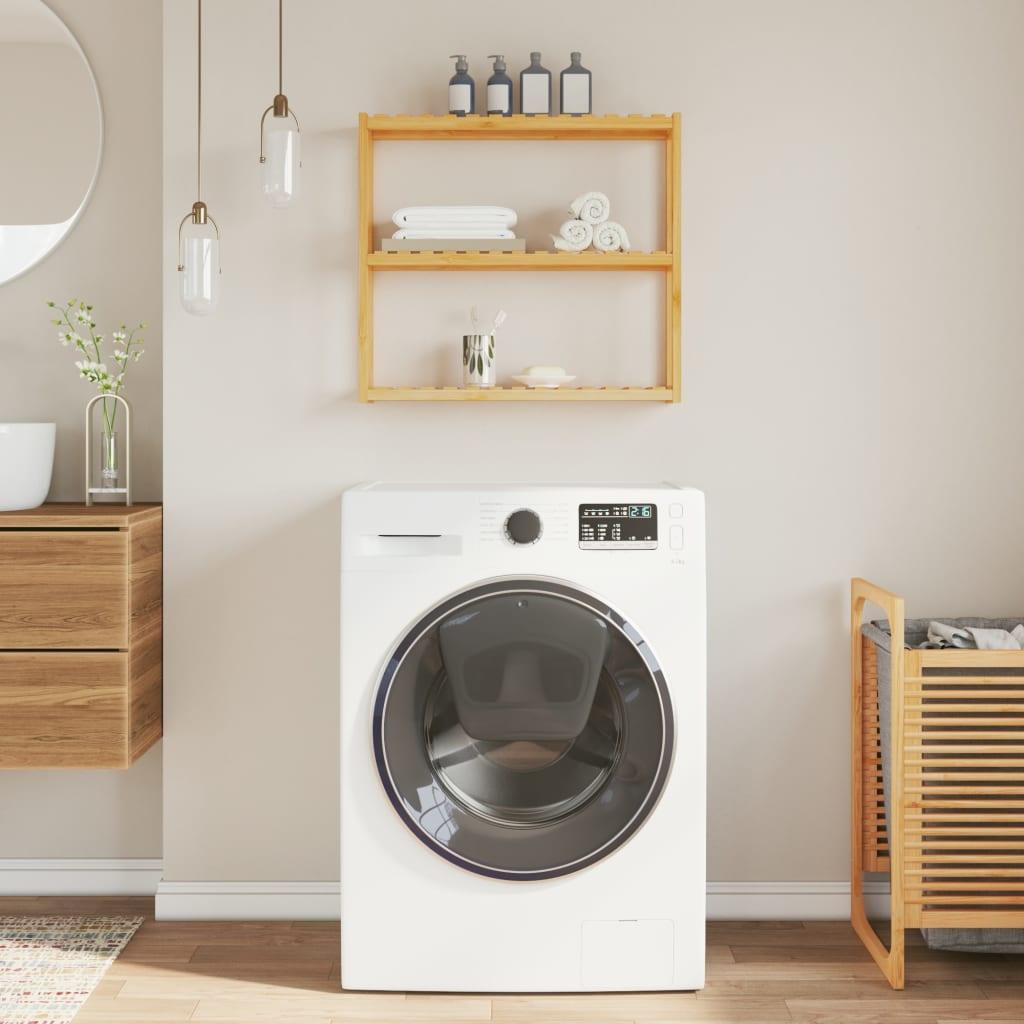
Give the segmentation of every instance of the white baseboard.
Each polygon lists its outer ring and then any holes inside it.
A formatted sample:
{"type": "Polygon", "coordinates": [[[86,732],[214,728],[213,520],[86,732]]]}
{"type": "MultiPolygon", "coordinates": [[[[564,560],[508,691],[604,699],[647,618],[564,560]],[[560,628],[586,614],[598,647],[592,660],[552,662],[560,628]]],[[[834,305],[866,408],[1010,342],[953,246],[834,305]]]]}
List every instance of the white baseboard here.
{"type": "MultiPolygon", "coordinates": [[[[170,920],[270,920],[274,919],[335,920],[339,915],[339,883],[331,881],[313,882],[163,881],[161,859],[0,859],[0,896],[57,895],[156,895],[156,918],[170,920]]],[[[707,884],[707,918],[713,920],[846,920],[849,916],[849,884],[845,882],[712,882],[707,884]]],[[[888,882],[872,881],[864,882],[869,914],[882,919],[888,915],[888,882]]]]}
{"type": "MultiPolygon", "coordinates": [[[[712,920],[848,920],[850,915],[850,886],[848,882],[707,882],[707,919],[712,920]]],[[[888,898],[889,888],[888,882],[866,881],[864,885],[868,915],[874,918],[887,918],[889,914],[888,898]]]]}
{"type": "Polygon", "coordinates": [[[157,858],[85,859],[53,859],[24,858],[20,859],[0,859],[0,896],[112,895],[153,895],[162,875],[162,860],[157,858]]]}
{"type": "Polygon", "coordinates": [[[340,917],[340,888],[338,882],[187,882],[161,881],[156,892],[156,918],[166,920],[336,920],[340,917]]]}
{"type": "MultiPolygon", "coordinates": [[[[333,920],[339,917],[339,885],[332,882],[161,882],[157,891],[156,916],[160,919],[185,920],[220,919],[304,919],[333,920]]],[[[707,890],[707,918],[711,920],[849,920],[850,888],[847,882],[709,882],[707,890]]],[[[865,882],[869,915],[873,917],[888,917],[888,883],[865,882]]]]}

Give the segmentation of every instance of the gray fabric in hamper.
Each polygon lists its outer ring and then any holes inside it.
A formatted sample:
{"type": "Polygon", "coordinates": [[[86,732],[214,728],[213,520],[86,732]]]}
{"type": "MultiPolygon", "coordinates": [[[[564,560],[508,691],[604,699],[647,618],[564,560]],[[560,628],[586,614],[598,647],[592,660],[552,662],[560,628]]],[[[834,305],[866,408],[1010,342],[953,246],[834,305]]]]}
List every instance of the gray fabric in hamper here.
{"type": "MultiPolygon", "coordinates": [[[[862,634],[874,644],[876,649],[880,732],[884,795],[887,812],[890,804],[891,720],[891,660],[892,640],[888,620],[878,620],[862,625],[862,634]]],[[[995,928],[973,929],[932,928],[920,930],[929,948],[956,951],[988,953],[1024,953],[1024,929],[999,929],[995,928]]],[[[1010,631],[1024,620],[1023,616],[1012,619],[955,618],[907,619],[904,625],[906,647],[917,647],[926,642],[929,622],[938,621],[958,627],[992,628],[1010,631]]],[[[987,674],[1013,674],[1013,670],[986,669],[987,674]]],[[[951,671],[942,669],[936,675],[956,675],[951,671]]]]}

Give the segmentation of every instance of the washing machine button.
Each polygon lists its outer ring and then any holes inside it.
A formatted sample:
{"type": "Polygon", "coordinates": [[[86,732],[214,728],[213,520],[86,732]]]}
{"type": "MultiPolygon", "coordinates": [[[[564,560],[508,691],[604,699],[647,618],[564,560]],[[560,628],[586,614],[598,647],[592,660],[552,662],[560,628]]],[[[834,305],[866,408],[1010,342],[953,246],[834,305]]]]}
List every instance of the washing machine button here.
{"type": "Polygon", "coordinates": [[[684,534],[683,527],[678,525],[674,525],[670,527],[670,548],[678,550],[683,548],[684,544],[684,534]]]}
{"type": "Polygon", "coordinates": [[[512,543],[519,545],[535,543],[540,537],[542,530],[541,520],[537,513],[530,509],[519,509],[508,516],[505,522],[505,534],[512,543]]]}
{"type": "Polygon", "coordinates": [[[674,503],[669,506],[669,515],[673,518],[681,518],[683,515],[683,505],[679,503],[674,503]]]}

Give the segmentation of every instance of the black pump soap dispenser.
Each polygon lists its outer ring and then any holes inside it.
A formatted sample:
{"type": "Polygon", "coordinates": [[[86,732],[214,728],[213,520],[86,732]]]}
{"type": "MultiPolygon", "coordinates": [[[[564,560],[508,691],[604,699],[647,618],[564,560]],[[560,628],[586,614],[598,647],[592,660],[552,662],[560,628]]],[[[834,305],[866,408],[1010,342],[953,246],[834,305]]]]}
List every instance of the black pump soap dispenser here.
{"type": "Polygon", "coordinates": [[[475,82],[468,74],[468,63],[465,55],[450,55],[450,59],[456,59],[456,73],[450,78],[448,92],[449,96],[448,107],[450,114],[461,116],[473,113],[475,109],[475,82]]]}
{"type": "Polygon", "coordinates": [[[512,99],[513,85],[512,80],[506,73],[507,67],[503,55],[488,55],[488,59],[494,59],[494,72],[487,82],[487,114],[492,115],[510,116],[512,112],[512,99]]]}

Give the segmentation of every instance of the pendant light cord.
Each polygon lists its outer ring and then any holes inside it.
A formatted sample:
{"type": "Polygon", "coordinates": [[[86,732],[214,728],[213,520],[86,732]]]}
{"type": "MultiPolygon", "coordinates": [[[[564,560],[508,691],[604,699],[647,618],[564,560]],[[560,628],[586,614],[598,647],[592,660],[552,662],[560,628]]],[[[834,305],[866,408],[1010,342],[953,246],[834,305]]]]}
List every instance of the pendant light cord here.
{"type": "Polygon", "coordinates": [[[279,0],[279,86],[278,93],[283,95],[283,0],[279,0]]]}
{"type": "Polygon", "coordinates": [[[202,0],[197,0],[198,17],[197,22],[197,200],[201,201],[202,197],[202,0]]]}

